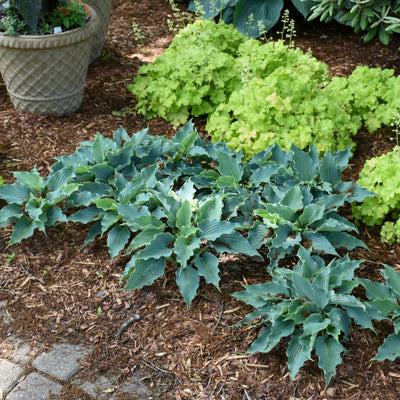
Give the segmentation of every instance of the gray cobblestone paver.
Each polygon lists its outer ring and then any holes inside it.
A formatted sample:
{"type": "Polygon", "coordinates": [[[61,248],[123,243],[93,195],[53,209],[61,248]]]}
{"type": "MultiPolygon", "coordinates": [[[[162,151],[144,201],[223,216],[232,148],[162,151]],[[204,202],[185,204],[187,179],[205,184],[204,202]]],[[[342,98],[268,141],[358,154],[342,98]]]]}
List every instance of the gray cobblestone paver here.
{"type": "Polygon", "coordinates": [[[22,376],[24,372],[24,368],[14,363],[4,359],[0,359],[0,399],[2,393],[3,397],[6,394],[16,385],[18,381],[22,376]]]}
{"type": "Polygon", "coordinates": [[[81,366],[78,361],[80,359],[85,359],[90,354],[91,350],[85,347],[75,345],[66,343],[58,343],[60,344],[55,344],[52,350],[48,352],[40,354],[33,362],[32,365],[36,369],[62,381],[67,381],[76,373],[81,366]]]}
{"type": "Polygon", "coordinates": [[[60,394],[63,386],[36,372],[30,374],[20,383],[7,395],[6,400],[48,400],[51,394],[60,394]]]}

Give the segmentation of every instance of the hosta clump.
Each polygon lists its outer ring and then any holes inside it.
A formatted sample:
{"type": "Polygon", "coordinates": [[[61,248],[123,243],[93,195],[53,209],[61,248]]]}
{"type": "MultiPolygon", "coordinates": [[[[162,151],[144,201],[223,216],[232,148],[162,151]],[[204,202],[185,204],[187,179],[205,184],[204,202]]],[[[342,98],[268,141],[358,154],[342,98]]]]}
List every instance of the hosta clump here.
{"type": "Polygon", "coordinates": [[[212,21],[197,21],[184,29],[176,36],[167,50],[153,63],[141,67],[133,85],[127,87],[137,97],[137,110],[148,118],[159,116],[167,120],[176,126],[186,123],[190,115],[195,116],[211,113],[221,103],[225,102],[231,93],[240,82],[240,78],[234,71],[235,57],[239,46],[245,39],[242,35],[231,27],[222,23],[216,24],[212,21]]]}
{"type": "Polygon", "coordinates": [[[353,208],[353,213],[355,217],[370,226],[378,226],[383,224],[381,231],[381,237],[382,241],[392,244],[396,242],[400,242],[400,224],[399,220],[400,210],[400,172],[398,167],[400,163],[400,147],[396,146],[393,151],[371,159],[366,162],[359,176],[358,184],[377,194],[377,197],[368,198],[363,201],[361,205],[355,205],[353,208]]]}
{"type": "Polygon", "coordinates": [[[291,268],[278,268],[273,271],[271,281],[265,283],[246,286],[244,291],[235,293],[234,297],[252,306],[256,309],[237,324],[266,325],[250,348],[249,353],[269,353],[284,337],[290,337],[287,350],[288,364],[291,379],[293,379],[305,362],[311,360],[314,350],[319,360],[319,367],[323,370],[327,387],[338,365],[342,362],[340,354],[347,351],[342,342],[347,342],[352,322],[362,327],[375,331],[371,320],[394,319],[395,333],[387,338],[375,358],[381,360],[386,358],[393,359],[400,355],[400,325],[398,301],[400,297],[400,274],[388,266],[383,272],[387,285],[355,277],[354,272],[360,265],[362,261],[353,261],[347,256],[326,263],[321,257],[301,247],[297,253],[298,263],[291,268]],[[352,294],[353,289],[360,285],[365,287],[367,300],[360,300],[352,294]]]}

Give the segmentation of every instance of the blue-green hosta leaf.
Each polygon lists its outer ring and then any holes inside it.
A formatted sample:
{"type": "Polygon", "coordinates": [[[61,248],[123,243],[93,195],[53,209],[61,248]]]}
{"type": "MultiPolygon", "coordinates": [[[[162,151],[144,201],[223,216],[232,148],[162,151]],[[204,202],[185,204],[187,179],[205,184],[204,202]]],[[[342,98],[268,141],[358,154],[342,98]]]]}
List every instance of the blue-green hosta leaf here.
{"type": "Polygon", "coordinates": [[[394,293],[397,297],[399,300],[400,298],[400,273],[395,270],[391,267],[387,265],[385,265],[385,269],[380,271],[385,279],[386,283],[386,287],[387,285],[394,293]]]}
{"type": "Polygon", "coordinates": [[[266,210],[267,210],[269,214],[276,214],[280,218],[290,222],[294,223],[296,219],[296,212],[291,207],[279,204],[280,203],[273,204],[270,203],[266,204],[266,210]]]}
{"type": "Polygon", "coordinates": [[[86,237],[83,245],[82,248],[84,248],[88,245],[86,244],[93,242],[96,238],[102,234],[101,223],[101,221],[96,221],[91,227],[86,237]]]}
{"type": "Polygon", "coordinates": [[[108,245],[111,261],[119,254],[121,250],[123,250],[128,242],[131,235],[131,231],[125,226],[121,226],[117,225],[111,229],[107,236],[107,247],[108,245]]]}
{"type": "Polygon", "coordinates": [[[284,337],[291,335],[295,329],[295,325],[293,321],[289,320],[285,320],[282,316],[281,318],[275,320],[274,323],[269,324],[266,328],[264,328],[256,340],[252,344],[247,353],[253,354],[257,352],[267,353],[273,349],[280,341],[284,337]]]}
{"type": "Polygon", "coordinates": [[[219,274],[219,260],[216,256],[208,252],[206,252],[200,255],[196,253],[195,260],[194,264],[198,271],[199,276],[203,276],[208,284],[213,284],[219,291],[219,279],[220,281],[219,274]]]}
{"type": "MultiPolygon", "coordinates": [[[[303,200],[303,195],[301,187],[298,184],[287,191],[283,197],[280,202],[281,205],[289,207],[292,211],[296,212],[304,207],[303,200]]],[[[309,206],[306,206],[303,215],[306,210],[306,208],[309,206]]]]}
{"type": "Polygon", "coordinates": [[[261,307],[272,297],[279,295],[285,295],[290,296],[290,292],[287,286],[277,282],[272,281],[261,284],[257,284],[245,286],[245,290],[232,294],[237,299],[243,301],[248,304],[255,308],[261,307]]]}
{"type": "Polygon", "coordinates": [[[219,253],[225,253],[244,254],[250,256],[256,256],[262,259],[261,255],[258,253],[240,233],[236,232],[231,232],[233,233],[223,235],[218,237],[218,239],[214,242],[212,244],[219,253]]]}
{"type": "Polygon", "coordinates": [[[325,330],[330,323],[330,319],[326,318],[320,314],[316,313],[314,313],[309,316],[303,323],[303,327],[304,335],[310,336],[318,333],[321,331],[325,330]]]}
{"type": "Polygon", "coordinates": [[[198,223],[199,233],[199,237],[206,240],[211,241],[215,241],[220,237],[226,234],[230,234],[234,232],[234,230],[237,226],[237,224],[224,220],[208,219],[204,219],[198,223]]]}
{"type": "Polygon", "coordinates": [[[192,214],[192,207],[191,203],[187,200],[184,200],[181,207],[178,210],[176,214],[176,227],[181,228],[185,226],[190,226],[191,224],[193,212],[192,214]]]}
{"type": "Polygon", "coordinates": [[[259,221],[256,221],[256,222],[251,228],[248,232],[248,240],[251,246],[256,249],[260,249],[262,246],[266,245],[269,240],[270,235],[271,233],[269,228],[264,224],[259,221]]]}
{"type": "Polygon", "coordinates": [[[20,206],[16,204],[10,204],[0,209],[0,228],[3,228],[9,225],[10,223],[23,216],[23,214],[22,210],[20,206]]]}
{"type": "Polygon", "coordinates": [[[315,276],[313,280],[313,285],[317,286],[321,289],[327,292],[329,291],[330,287],[329,288],[330,278],[330,274],[331,270],[330,270],[329,266],[320,269],[315,276]]]}
{"type": "Polygon", "coordinates": [[[129,220],[125,223],[129,228],[133,232],[139,231],[143,231],[149,229],[156,229],[160,232],[164,231],[166,226],[163,222],[156,217],[152,215],[145,215],[134,218],[133,218],[129,220]]]}
{"type": "MultiPolygon", "coordinates": [[[[351,325],[351,320],[350,318],[343,309],[335,307],[330,308],[332,309],[326,311],[325,313],[329,318],[331,322],[329,323],[333,326],[340,332],[343,332],[345,336],[346,339],[349,334],[351,325]]],[[[338,340],[339,334],[334,338],[338,340]]]]}
{"type": "Polygon", "coordinates": [[[61,209],[53,206],[52,206],[48,208],[47,208],[45,214],[46,212],[46,226],[53,226],[57,223],[60,222],[66,222],[69,220],[68,219],[61,209]]]}
{"type": "Polygon", "coordinates": [[[293,5],[295,6],[298,11],[302,14],[305,19],[311,14],[311,9],[314,5],[315,7],[315,2],[312,0],[292,0],[293,5]]]}
{"type": "Polygon", "coordinates": [[[114,211],[109,211],[105,212],[101,221],[102,229],[102,234],[106,232],[109,228],[117,223],[121,218],[117,211],[113,210],[114,211]]]}
{"type": "Polygon", "coordinates": [[[38,221],[42,218],[40,218],[44,212],[44,208],[45,204],[42,199],[32,198],[26,203],[25,208],[25,210],[33,221],[38,221]]]}
{"type": "Polygon", "coordinates": [[[194,187],[194,183],[189,178],[183,185],[180,189],[180,190],[176,192],[177,195],[180,199],[189,201],[193,199],[194,199],[196,191],[194,187]]]}
{"type": "Polygon", "coordinates": [[[261,35],[260,34],[259,22],[261,24],[264,31],[268,31],[279,21],[284,2],[283,0],[238,0],[235,8],[234,19],[234,25],[243,35],[247,35],[255,38],[261,35]]]}
{"type": "Polygon", "coordinates": [[[392,298],[392,294],[388,286],[378,282],[372,281],[368,279],[362,278],[358,278],[357,281],[361,283],[361,284],[365,289],[367,298],[371,300],[374,299],[388,299],[392,298]]]}
{"type": "Polygon", "coordinates": [[[310,231],[312,232],[307,232],[303,233],[303,239],[308,240],[312,242],[312,247],[316,250],[322,251],[326,253],[326,254],[330,254],[337,255],[337,253],[335,249],[327,238],[321,234],[317,232],[314,232],[310,231]]]}
{"type": "Polygon", "coordinates": [[[317,169],[312,158],[293,144],[292,144],[291,148],[293,164],[293,169],[303,180],[307,181],[311,181],[315,179],[318,174],[317,169]]]}
{"type": "Polygon", "coordinates": [[[220,11],[225,9],[236,4],[237,0],[221,0],[216,2],[212,2],[208,0],[190,0],[188,8],[189,11],[198,12],[204,12],[203,18],[207,19],[217,17],[220,11]]]}
{"type": "Polygon", "coordinates": [[[128,248],[129,252],[131,252],[139,249],[142,247],[149,245],[160,232],[158,229],[151,229],[151,228],[140,232],[135,236],[129,244],[128,248]]]}
{"type": "Polygon", "coordinates": [[[154,238],[137,256],[139,259],[146,260],[153,258],[157,259],[162,257],[165,258],[171,256],[173,249],[171,243],[175,241],[175,237],[169,233],[160,233],[154,237],[154,238]]]}
{"type": "Polygon", "coordinates": [[[301,276],[294,271],[292,275],[293,279],[293,285],[296,291],[296,297],[300,297],[311,300],[318,306],[320,310],[324,309],[326,305],[330,303],[330,296],[331,294],[321,289],[317,286],[312,284],[309,280],[301,276]]]}
{"type": "Polygon", "coordinates": [[[377,354],[372,360],[382,361],[386,359],[393,361],[400,356],[400,334],[391,334],[386,338],[384,342],[379,348],[377,354]]]}
{"type": "Polygon", "coordinates": [[[124,142],[130,142],[131,140],[131,138],[126,131],[121,125],[114,133],[113,136],[113,138],[116,143],[120,148],[122,144],[124,142]]]}
{"type": "Polygon", "coordinates": [[[223,203],[222,196],[216,196],[214,197],[206,200],[202,203],[201,203],[199,211],[200,211],[201,219],[209,219],[207,218],[213,219],[220,220],[222,215],[222,210],[224,205],[223,203]]]}
{"type": "Polygon", "coordinates": [[[311,256],[311,251],[307,250],[302,246],[300,246],[297,252],[297,256],[298,256],[300,260],[294,269],[303,277],[309,279],[313,277],[320,269],[320,267],[317,262],[315,258],[311,256]]]}
{"type": "Polygon", "coordinates": [[[354,224],[347,220],[343,221],[335,218],[328,218],[317,222],[314,226],[316,231],[319,232],[326,232],[349,231],[356,231],[357,233],[357,229],[354,224]]]}
{"type": "Polygon", "coordinates": [[[117,204],[118,204],[114,199],[108,198],[101,198],[93,200],[93,202],[97,207],[98,208],[104,210],[104,211],[115,210],[117,209],[117,204]]]}
{"type": "Polygon", "coordinates": [[[358,247],[359,247],[367,249],[369,248],[359,239],[354,236],[349,234],[345,232],[327,232],[325,235],[326,237],[332,245],[336,248],[337,248],[343,247],[349,250],[352,250],[358,247]]]}
{"type": "Polygon", "coordinates": [[[292,381],[297,374],[300,369],[307,360],[311,360],[311,352],[313,348],[311,337],[303,337],[303,339],[300,343],[300,339],[303,335],[301,331],[297,330],[291,337],[286,353],[288,358],[288,366],[290,373],[290,377],[292,381]]]}
{"type": "Polygon", "coordinates": [[[325,388],[329,385],[331,378],[335,375],[336,371],[336,367],[341,363],[341,353],[346,351],[343,345],[338,341],[331,337],[326,338],[322,336],[318,336],[314,344],[314,347],[319,358],[319,366],[324,372],[325,382],[326,380],[325,388]]]}
{"type": "Polygon", "coordinates": [[[30,190],[25,186],[21,184],[13,183],[15,184],[3,184],[0,188],[0,199],[4,200],[9,204],[21,204],[25,202],[29,199],[30,195],[30,190]]]}
{"type": "Polygon", "coordinates": [[[370,314],[367,310],[366,305],[351,295],[336,294],[331,296],[331,303],[335,304],[340,305],[345,309],[349,317],[353,318],[354,322],[364,328],[370,329],[375,333],[375,329],[372,324],[372,319],[370,314]]]}
{"type": "Polygon", "coordinates": [[[276,174],[282,167],[282,165],[277,164],[273,163],[275,164],[271,164],[259,167],[260,168],[255,169],[249,179],[250,183],[255,186],[257,186],[263,183],[268,183],[272,175],[276,174]]]}
{"type": "Polygon", "coordinates": [[[133,257],[130,262],[126,265],[125,269],[130,271],[129,277],[124,288],[129,290],[138,289],[151,285],[156,279],[160,277],[164,274],[165,264],[165,258],[163,257],[155,259],[154,258],[142,259],[136,259],[133,257]]]}
{"type": "Polygon", "coordinates": [[[24,239],[28,238],[32,236],[35,230],[36,226],[33,221],[31,221],[29,217],[24,216],[18,220],[13,229],[7,248],[16,243],[20,242],[24,239]]]}
{"type": "Polygon", "coordinates": [[[115,173],[115,169],[107,163],[100,163],[102,164],[97,164],[93,166],[90,170],[95,175],[96,181],[105,182],[107,182],[108,178],[115,173]]]}
{"type": "Polygon", "coordinates": [[[180,291],[188,307],[190,306],[191,302],[195,296],[199,285],[199,275],[197,270],[189,265],[185,266],[187,267],[182,267],[176,270],[176,281],[180,291]]]}
{"type": "MultiPolygon", "coordinates": [[[[370,317],[374,319],[380,320],[392,314],[399,307],[398,304],[397,300],[390,298],[384,299],[386,298],[378,298],[372,300],[365,305],[368,306],[372,307],[372,310],[374,309],[379,313],[376,315],[370,317]]],[[[371,310],[369,309],[368,309],[370,314],[371,316],[371,310]]]]}
{"type": "Polygon", "coordinates": [[[62,188],[65,185],[70,182],[70,181],[75,175],[75,166],[72,165],[61,169],[54,173],[50,173],[44,180],[46,186],[49,191],[55,191],[62,188]]]}
{"type": "MultiPolygon", "coordinates": [[[[345,202],[345,200],[350,196],[346,193],[331,193],[333,194],[326,195],[319,198],[318,199],[318,203],[324,206],[325,209],[330,211],[335,210],[339,207],[343,206],[345,202]]],[[[345,220],[345,218],[341,218],[334,214],[329,216],[332,218],[336,218],[339,220],[345,220]]]]}
{"type": "Polygon", "coordinates": [[[92,205],[77,212],[71,215],[68,219],[73,222],[79,222],[85,224],[90,223],[88,222],[93,222],[100,218],[104,213],[103,211],[99,209],[94,205],[92,205]]]}
{"type": "Polygon", "coordinates": [[[312,204],[305,206],[303,211],[301,215],[299,217],[299,221],[302,226],[306,226],[310,225],[315,222],[321,220],[324,216],[324,211],[325,211],[323,206],[318,204],[312,204]]]}
{"type": "Polygon", "coordinates": [[[147,207],[138,205],[136,204],[118,204],[117,203],[116,208],[118,212],[122,217],[124,221],[130,221],[142,216],[147,216],[151,215],[147,207]]]}
{"type": "Polygon", "coordinates": [[[320,177],[323,182],[328,182],[333,186],[338,183],[342,181],[342,176],[341,172],[337,166],[336,161],[332,154],[328,151],[329,152],[325,153],[321,160],[320,171],[320,177]]]}
{"type": "Polygon", "coordinates": [[[201,240],[197,237],[190,237],[188,238],[180,236],[176,240],[174,246],[174,252],[176,255],[176,259],[178,263],[179,263],[181,267],[185,267],[187,265],[188,261],[194,254],[196,250],[200,248],[201,244],[201,240]]]}
{"type": "Polygon", "coordinates": [[[284,249],[288,255],[292,251],[295,246],[299,245],[301,241],[301,235],[297,232],[293,232],[292,227],[288,225],[279,225],[275,232],[274,236],[271,242],[270,251],[274,247],[284,249]]]}
{"type": "Polygon", "coordinates": [[[220,173],[222,177],[231,177],[235,178],[238,182],[242,179],[243,173],[243,166],[239,157],[238,152],[234,158],[230,153],[217,150],[217,158],[218,164],[216,168],[220,173]]]}
{"type": "Polygon", "coordinates": [[[116,150],[118,146],[115,142],[99,134],[97,134],[94,141],[93,140],[92,151],[93,160],[98,164],[102,163],[104,161],[110,150],[116,150]]]}
{"type": "Polygon", "coordinates": [[[29,172],[14,172],[13,174],[16,179],[17,179],[18,183],[22,184],[30,189],[35,192],[41,192],[44,187],[44,183],[43,180],[35,167],[29,172]]]}

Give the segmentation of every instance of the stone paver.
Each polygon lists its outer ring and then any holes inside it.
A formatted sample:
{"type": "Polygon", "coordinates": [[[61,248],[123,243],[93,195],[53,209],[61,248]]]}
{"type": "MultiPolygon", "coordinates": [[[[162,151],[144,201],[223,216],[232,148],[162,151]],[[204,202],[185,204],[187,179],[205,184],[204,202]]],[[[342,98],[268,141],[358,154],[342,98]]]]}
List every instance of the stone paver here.
{"type": "Polygon", "coordinates": [[[24,368],[14,363],[4,359],[0,359],[0,394],[5,395],[16,385],[18,381],[22,376],[24,372],[24,368]]]}
{"type": "Polygon", "coordinates": [[[0,344],[1,353],[2,357],[6,356],[11,359],[15,362],[19,364],[26,365],[36,356],[39,349],[34,346],[32,346],[18,338],[13,335],[11,335],[0,344]]]}
{"type": "Polygon", "coordinates": [[[33,362],[32,365],[36,369],[62,381],[67,381],[76,373],[81,366],[77,360],[86,358],[90,354],[91,350],[88,348],[76,345],[65,343],[59,343],[54,345],[52,350],[48,352],[40,354],[33,362]]]}
{"type": "Polygon", "coordinates": [[[20,383],[6,396],[6,400],[48,400],[51,394],[60,394],[63,386],[36,372],[30,374],[20,383]]]}

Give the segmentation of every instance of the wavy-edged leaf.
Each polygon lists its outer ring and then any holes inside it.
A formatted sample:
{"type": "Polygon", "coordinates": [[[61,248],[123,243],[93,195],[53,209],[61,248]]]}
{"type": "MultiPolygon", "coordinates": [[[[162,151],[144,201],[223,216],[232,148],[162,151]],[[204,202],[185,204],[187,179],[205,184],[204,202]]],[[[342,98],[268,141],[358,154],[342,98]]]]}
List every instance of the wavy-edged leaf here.
{"type": "Polygon", "coordinates": [[[0,199],[4,200],[9,204],[21,204],[25,202],[29,199],[30,194],[30,190],[25,186],[21,184],[14,183],[12,184],[4,184],[0,186],[0,199]]]}
{"type": "Polygon", "coordinates": [[[204,277],[204,278],[208,284],[213,284],[219,291],[219,280],[220,282],[219,273],[219,260],[216,256],[208,252],[206,252],[200,255],[196,254],[194,265],[196,266],[199,275],[204,277]]]}
{"type": "Polygon", "coordinates": [[[176,281],[180,291],[186,303],[189,307],[193,299],[196,295],[197,289],[199,285],[199,275],[197,270],[189,265],[185,266],[187,267],[179,268],[176,272],[176,281]]]}
{"type": "Polygon", "coordinates": [[[138,254],[138,258],[143,260],[147,260],[153,258],[157,259],[160,258],[165,258],[171,256],[173,251],[173,247],[171,244],[175,241],[175,237],[169,233],[160,233],[155,236],[153,240],[138,254]]]}
{"type": "Polygon", "coordinates": [[[117,225],[111,229],[107,236],[107,247],[108,245],[111,261],[119,254],[121,250],[123,250],[128,242],[131,235],[131,231],[125,226],[121,226],[117,225]]]}
{"type": "Polygon", "coordinates": [[[312,158],[306,153],[293,144],[292,144],[291,148],[293,164],[293,169],[304,181],[309,182],[316,178],[318,174],[316,166],[315,166],[312,158]]]}
{"type": "Polygon", "coordinates": [[[131,272],[124,288],[129,290],[138,289],[151,285],[155,280],[162,276],[163,276],[165,267],[165,259],[166,258],[162,257],[157,259],[151,258],[145,260],[132,258],[130,262],[127,264],[125,269],[131,270],[131,272]]]}
{"type": "Polygon", "coordinates": [[[236,232],[232,232],[232,233],[219,236],[217,240],[212,243],[212,244],[219,253],[224,253],[222,252],[228,253],[243,254],[251,256],[256,256],[262,258],[258,251],[253,248],[249,243],[246,238],[243,237],[240,233],[236,232]]]}
{"type": "Polygon", "coordinates": [[[24,239],[28,238],[32,236],[35,230],[36,226],[31,219],[25,216],[24,216],[18,220],[13,229],[7,248],[16,243],[20,242],[24,239]]]}
{"type": "Polygon", "coordinates": [[[382,361],[386,359],[393,361],[400,356],[400,334],[391,334],[386,338],[384,342],[379,348],[377,354],[372,360],[382,361]]]}
{"type": "Polygon", "coordinates": [[[228,221],[224,220],[211,219],[207,218],[198,223],[199,233],[199,237],[206,240],[210,241],[214,241],[223,235],[232,233],[237,226],[236,224],[228,221]]]}
{"type": "Polygon", "coordinates": [[[286,352],[288,359],[288,366],[291,380],[293,380],[297,374],[300,369],[304,364],[307,360],[311,360],[311,352],[313,348],[311,337],[303,337],[302,341],[299,340],[303,335],[301,331],[298,330],[292,335],[286,352]]]}

